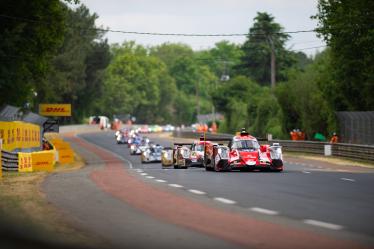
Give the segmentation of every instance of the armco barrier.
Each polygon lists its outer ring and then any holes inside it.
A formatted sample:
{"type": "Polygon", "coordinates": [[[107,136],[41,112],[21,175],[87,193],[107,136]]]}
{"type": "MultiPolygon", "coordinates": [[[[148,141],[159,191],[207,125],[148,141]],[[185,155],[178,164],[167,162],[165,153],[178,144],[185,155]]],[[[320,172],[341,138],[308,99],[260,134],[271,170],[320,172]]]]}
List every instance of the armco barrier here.
{"type": "MultiPolygon", "coordinates": [[[[370,145],[366,145],[346,144],[339,143],[337,144],[332,144],[332,155],[335,156],[368,161],[374,161],[374,146],[370,145]]],[[[278,140],[272,140],[271,143],[279,143],[282,147],[284,151],[294,152],[311,153],[320,155],[324,155],[324,151],[325,145],[331,145],[328,143],[323,142],[307,141],[278,140]]],[[[202,134],[190,131],[182,131],[180,130],[172,132],[174,137],[189,138],[198,139],[202,134]]],[[[209,141],[209,138],[223,139],[232,138],[234,135],[226,134],[218,134],[206,133],[206,137],[209,141]]]]}

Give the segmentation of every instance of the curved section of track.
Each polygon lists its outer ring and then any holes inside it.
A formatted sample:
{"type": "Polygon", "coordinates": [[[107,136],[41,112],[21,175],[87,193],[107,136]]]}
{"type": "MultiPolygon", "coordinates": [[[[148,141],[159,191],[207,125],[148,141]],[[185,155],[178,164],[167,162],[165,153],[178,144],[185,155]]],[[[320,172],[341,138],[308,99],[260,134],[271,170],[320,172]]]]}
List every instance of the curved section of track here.
{"type": "MultiPolygon", "coordinates": [[[[116,145],[112,132],[80,135],[84,140],[97,146],[90,145],[78,139],[74,142],[86,147],[107,163],[104,169],[92,172],[89,177],[100,189],[157,219],[240,245],[258,248],[357,248],[355,243],[373,246],[374,227],[371,222],[373,218],[373,196],[374,175],[370,173],[352,173],[322,168],[317,165],[301,164],[286,164],[286,169],[284,173],[237,172],[221,173],[207,172],[202,168],[191,168],[186,170],[162,169],[160,164],[141,164],[139,157],[130,155],[126,145],[116,145]]],[[[170,138],[155,138],[156,142],[170,146],[170,138]]]]}

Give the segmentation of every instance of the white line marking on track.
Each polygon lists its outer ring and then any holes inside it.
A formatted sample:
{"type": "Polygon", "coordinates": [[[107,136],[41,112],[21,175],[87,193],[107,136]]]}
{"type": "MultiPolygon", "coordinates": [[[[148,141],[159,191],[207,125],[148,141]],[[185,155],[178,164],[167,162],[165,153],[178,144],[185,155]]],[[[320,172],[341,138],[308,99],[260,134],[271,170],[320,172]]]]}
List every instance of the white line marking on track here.
{"type": "Polygon", "coordinates": [[[339,178],[342,180],[346,181],[355,182],[355,180],[350,178],[339,178]]]}
{"type": "Polygon", "coordinates": [[[279,213],[279,212],[272,210],[262,208],[258,207],[253,207],[251,208],[250,209],[250,210],[256,212],[269,215],[278,215],[279,213]]]}
{"type": "Polygon", "coordinates": [[[140,173],[140,175],[145,176],[149,174],[146,173],[140,173]]]}
{"type": "Polygon", "coordinates": [[[162,183],[166,183],[167,181],[160,179],[156,179],[155,181],[162,183]]]}
{"type": "Polygon", "coordinates": [[[325,222],[316,220],[308,219],[302,221],[305,222],[303,223],[310,225],[321,227],[333,230],[339,230],[343,229],[343,226],[335,224],[325,222]]]}
{"type": "Polygon", "coordinates": [[[136,169],[136,172],[140,173],[144,172],[144,171],[140,169],[136,169]]]}
{"type": "Polygon", "coordinates": [[[183,188],[183,186],[178,184],[167,184],[171,187],[179,188],[183,188]]]}
{"type": "Polygon", "coordinates": [[[341,172],[350,172],[347,170],[339,169],[336,171],[341,172]]]}
{"type": "Polygon", "coordinates": [[[189,189],[188,191],[195,194],[202,195],[207,194],[205,192],[198,190],[193,189],[189,189]]]}
{"type": "Polygon", "coordinates": [[[214,200],[227,204],[234,204],[237,202],[235,201],[224,198],[219,197],[215,197],[214,200]]]}
{"type": "Polygon", "coordinates": [[[302,171],[302,173],[308,174],[312,173],[309,171],[302,171]]]}
{"type": "Polygon", "coordinates": [[[154,179],[156,177],[150,176],[146,176],[146,178],[150,179],[154,179]]]}

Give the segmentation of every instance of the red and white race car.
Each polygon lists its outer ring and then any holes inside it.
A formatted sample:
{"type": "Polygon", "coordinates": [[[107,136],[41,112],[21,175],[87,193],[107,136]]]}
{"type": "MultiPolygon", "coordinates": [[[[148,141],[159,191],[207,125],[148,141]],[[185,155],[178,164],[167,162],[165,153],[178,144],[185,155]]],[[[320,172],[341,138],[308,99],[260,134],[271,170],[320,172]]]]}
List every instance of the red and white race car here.
{"type": "Polygon", "coordinates": [[[277,142],[272,145],[260,145],[255,137],[251,136],[243,129],[242,129],[241,133],[233,138],[228,145],[230,149],[230,157],[229,162],[231,169],[248,170],[266,170],[275,171],[279,172],[283,170],[283,162],[282,151],[281,147],[277,142]]]}
{"type": "Polygon", "coordinates": [[[190,159],[191,159],[190,166],[198,166],[203,167],[204,157],[204,148],[207,146],[211,145],[213,143],[210,141],[204,141],[204,137],[201,137],[200,140],[194,141],[191,146],[191,150],[190,159]]]}

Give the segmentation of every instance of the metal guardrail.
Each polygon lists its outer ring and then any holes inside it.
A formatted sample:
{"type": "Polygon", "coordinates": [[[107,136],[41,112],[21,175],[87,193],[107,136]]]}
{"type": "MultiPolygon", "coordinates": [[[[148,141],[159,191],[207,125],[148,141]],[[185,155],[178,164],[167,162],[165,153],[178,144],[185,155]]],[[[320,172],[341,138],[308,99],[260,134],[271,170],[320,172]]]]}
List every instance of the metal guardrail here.
{"type": "Polygon", "coordinates": [[[2,165],[2,170],[7,171],[18,171],[18,153],[16,152],[10,152],[3,150],[2,151],[1,155],[2,165]]]}
{"type": "MultiPolygon", "coordinates": [[[[325,145],[331,145],[331,151],[333,156],[341,157],[358,160],[362,160],[374,162],[374,146],[370,145],[345,144],[341,143],[333,144],[323,142],[309,141],[303,141],[281,140],[271,140],[271,143],[279,143],[282,147],[284,151],[289,152],[295,152],[310,153],[320,155],[324,155],[325,149],[325,145]]],[[[177,130],[173,132],[173,136],[176,137],[198,139],[202,134],[197,132],[177,130]]],[[[206,139],[209,140],[209,138],[220,139],[220,138],[225,139],[234,137],[230,134],[218,134],[206,133],[206,139]]],[[[269,143],[269,141],[265,142],[260,141],[260,143],[269,143]]]]}

